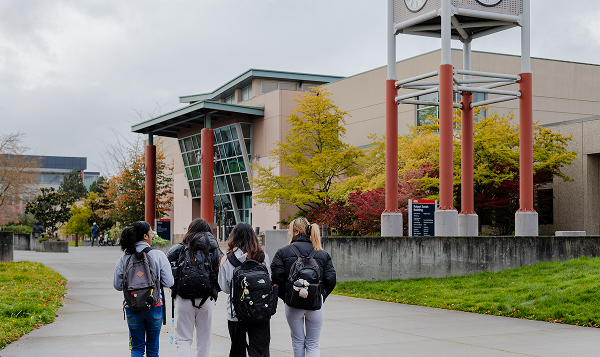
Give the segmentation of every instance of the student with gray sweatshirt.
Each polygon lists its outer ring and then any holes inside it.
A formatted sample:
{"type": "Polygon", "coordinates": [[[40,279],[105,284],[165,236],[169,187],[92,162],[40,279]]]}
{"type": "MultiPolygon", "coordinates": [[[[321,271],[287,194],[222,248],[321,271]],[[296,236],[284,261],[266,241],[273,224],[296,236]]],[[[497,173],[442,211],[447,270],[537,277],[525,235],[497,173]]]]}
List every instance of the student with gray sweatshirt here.
{"type": "MultiPolygon", "coordinates": [[[[228,294],[227,307],[228,328],[231,339],[230,357],[246,357],[246,350],[250,357],[262,357],[269,356],[270,334],[270,321],[249,324],[239,321],[236,317],[232,315],[231,295],[234,266],[225,255],[221,260],[219,272],[219,284],[222,291],[228,294]],[[246,335],[249,339],[246,343],[246,335]]],[[[228,252],[231,252],[242,263],[248,259],[254,260],[265,265],[270,273],[270,262],[267,255],[260,246],[257,238],[252,227],[246,223],[240,223],[235,226],[230,235],[228,242],[228,252]]]]}

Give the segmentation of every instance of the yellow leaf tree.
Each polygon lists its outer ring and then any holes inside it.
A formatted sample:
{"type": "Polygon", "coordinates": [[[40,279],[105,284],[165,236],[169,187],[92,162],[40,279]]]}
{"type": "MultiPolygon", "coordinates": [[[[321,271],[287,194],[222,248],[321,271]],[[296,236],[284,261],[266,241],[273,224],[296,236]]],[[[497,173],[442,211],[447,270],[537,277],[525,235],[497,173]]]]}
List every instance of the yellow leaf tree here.
{"type": "Polygon", "coordinates": [[[284,140],[275,144],[276,148],[271,151],[269,157],[273,163],[281,167],[282,174],[275,173],[276,165],[262,166],[257,163],[252,166],[258,173],[252,181],[254,192],[253,196],[255,201],[282,208],[294,206],[303,214],[319,206],[324,199],[329,197],[332,185],[346,177],[360,173],[363,151],[342,141],[346,131],[344,127],[346,113],[338,108],[331,99],[331,94],[318,87],[314,92],[301,93],[296,100],[297,106],[287,120],[292,126],[286,133],[284,140]]]}

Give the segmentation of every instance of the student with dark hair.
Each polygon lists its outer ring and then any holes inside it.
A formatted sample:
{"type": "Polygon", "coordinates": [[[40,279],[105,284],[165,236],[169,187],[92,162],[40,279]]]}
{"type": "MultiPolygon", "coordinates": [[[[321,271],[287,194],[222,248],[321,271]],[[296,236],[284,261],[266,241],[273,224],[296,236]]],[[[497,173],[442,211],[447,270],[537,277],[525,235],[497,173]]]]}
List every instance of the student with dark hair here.
{"type": "MultiPolygon", "coordinates": [[[[138,221],[123,230],[120,239],[120,246],[124,252],[116,264],[113,283],[114,288],[119,291],[128,290],[124,283],[128,277],[127,268],[133,256],[147,257],[151,273],[156,275],[158,280],[163,287],[171,287],[174,282],[171,268],[166,256],[162,251],[151,249],[153,233],[148,222],[138,221]]],[[[131,357],[143,357],[145,352],[148,357],[158,356],[159,346],[159,339],[163,318],[163,303],[159,298],[157,303],[147,309],[132,311],[128,306],[124,306],[129,329],[131,350],[131,357]]],[[[144,275],[138,272],[138,276],[144,275]]],[[[153,290],[151,295],[155,293],[153,290]]]]}
{"type": "MultiPolygon", "coordinates": [[[[260,357],[269,356],[270,334],[270,319],[264,322],[254,323],[248,323],[240,321],[233,313],[232,300],[232,283],[235,267],[226,254],[221,260],[219,274],[219,284],[222,291],[229,294],[227,302],[228,326],[229,332],[231,339],[230,357],[246,357],[246,349],[250,357],[260,357]],[[248,343],[246,340],[246,335],[248,338],[248,343]]],[[[238,261],[242,263],[247,260],[252,260],[265,265],[270,275],[269,260],[267,255],[260,246],[258,240],[252,227],[246,223],[239,223],[233,229],[228,240],[228,254],[233,254],[238,261]]]]}
{"type": "Polygon", "coordinates": [[[191,347],[194,329],[196,329],[197,357],[209,357],[213,311],[216,303],[219,290],[217,279],[220,258],[222,254],[208,224],[205,220],[198,218],[191,222],[182,242],[172,247],[167,254],[167,258],[178,271],[175,284],[171,290],[175,298],[175,329],[174,336],[179,357],[187,357],[191,355],[191,347]],[[183,291],[176,291],[179,285],[183,291]],[[188,288],[187,284],[196,285],[188,288]]]}
{"type": "Polygon", "coordinates": [[[320,347],[319,343],[321,330],[324,319],[323,305],[326,298],[333,290],[336,284],[336,272],[333,266],[331,257],[326,251],[322,249],[318,224],[310,224],[306,218],[301,217],[292,221],[289,228],[290,244],[276,251],[271,267],[273,283],[279,285],[279,297],[286,302],[285,311],[287,321],[291,331],[292,345],[295,357],[320,357],[320,347]],[[314,268],[313,272],[306,270],[319,280],[312,284],[303,279],[294,279],[293,283],[289,278],[294,274],[289,273],[296,267],[300,255],[307,263],[306,268],[314,268]],[[308,266],[312,257],[315,267],[308,266]],[[308,301],[312,299],[316,299],[316,303],[308,301]],[[315,292],[314,296],[310,295],[315,292]]]}

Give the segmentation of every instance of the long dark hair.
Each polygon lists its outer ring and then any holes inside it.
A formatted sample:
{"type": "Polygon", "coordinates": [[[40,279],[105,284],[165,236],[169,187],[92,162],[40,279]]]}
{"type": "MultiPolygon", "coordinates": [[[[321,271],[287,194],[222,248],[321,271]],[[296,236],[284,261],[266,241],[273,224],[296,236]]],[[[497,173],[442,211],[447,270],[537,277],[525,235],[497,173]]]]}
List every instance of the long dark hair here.
{"type": "Polygon", "coordinates": [[[210,246],[210,241],[205,239],[207,238],[206,233],[212,231],[208,223],[204,219],[198,218],[191,222],[185,235],[183,239],[183,243],[187,245],[190,254],[191,262],[194,266],[196,263],[196,253],[199,247],[198,240],[202,239],[206,240],[205,255],[208,255],[209,250],[210,246]]]}
{"type": "Polygon", "coordinates": [[[142,221],[136,221],[122,231],[120,239],[120,245],[122,250],[128,254],[132,254],[136,253],[135,246],[136,243],[144,239],[144,235],[148,233],[150,229],[150,225],[146,222],[142,221]]]}
{"type": "Polygon", "coordinates": [[[230,235],[227,243],[228,247],[228,251],[233,251],[234,247],[242,250],[242,252],[247,253],[247,259],[251,259],[259,262],[260,263],[264,262],[265,256],[263,249],[259,246],[258,240],[252,227],[247,223],[242,222],[236,225],[233,229],[230,235]]]}

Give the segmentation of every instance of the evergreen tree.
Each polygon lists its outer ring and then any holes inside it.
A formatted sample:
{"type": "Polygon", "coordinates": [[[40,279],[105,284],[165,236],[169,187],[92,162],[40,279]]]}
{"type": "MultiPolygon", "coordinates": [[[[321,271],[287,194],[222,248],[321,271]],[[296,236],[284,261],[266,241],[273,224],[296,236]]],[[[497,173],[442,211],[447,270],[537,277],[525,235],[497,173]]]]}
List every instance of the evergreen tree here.
{"type": "Polygon", "coordinates": [[[82,198],[87,194],[87,190],[83,183],[82,174],[74,169],[66,175],[60,185],[59,190],[67,193],[71,197],[75,200],[78,200],[82,198]]]}

